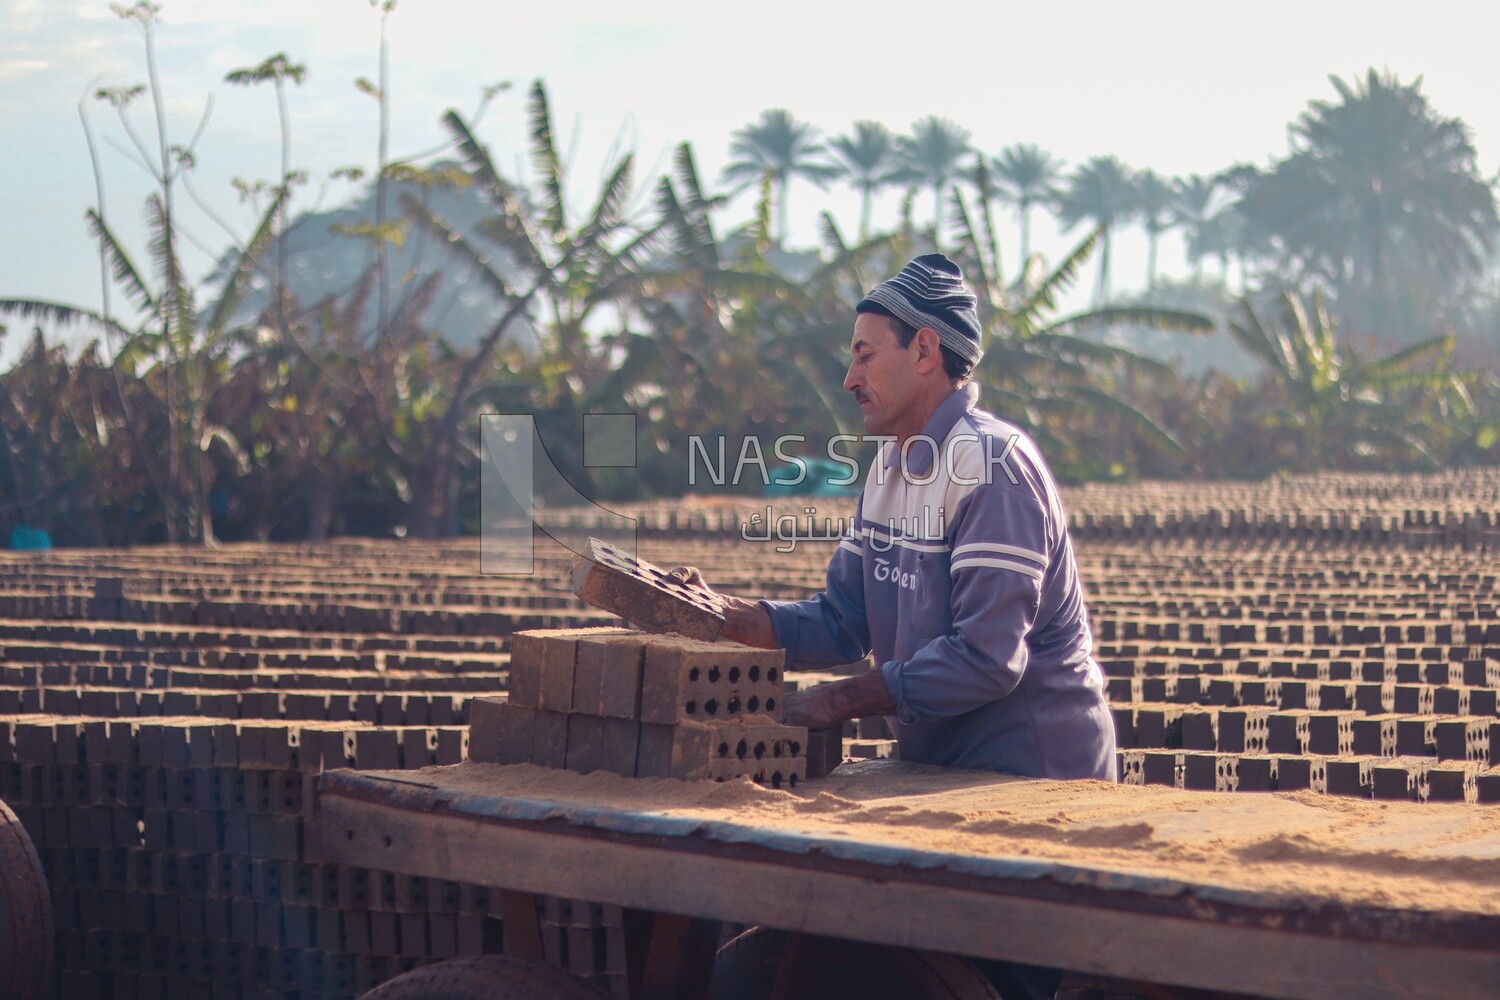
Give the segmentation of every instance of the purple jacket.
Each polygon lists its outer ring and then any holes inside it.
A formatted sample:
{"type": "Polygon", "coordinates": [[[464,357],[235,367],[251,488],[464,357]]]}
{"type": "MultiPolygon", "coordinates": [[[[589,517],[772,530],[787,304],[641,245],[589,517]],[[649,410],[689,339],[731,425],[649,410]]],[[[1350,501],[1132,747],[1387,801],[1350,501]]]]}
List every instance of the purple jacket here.
{"type": "Polygon", "coordinates": [[[892,442],[884,444],[865,481],[852,532],[841,541],[828,567],[826,591],[807,601],[765,602],[779,643],[795,664],[832,664],[858,661],[873,650],[897,713],[891,723],[905,760],[1039,777],[1115,779],[1115,740],[1101,672],[1091,655],[1092,644],[1079,576],[1057,488],[1036,446],[1020,430],[975,407],[977,387],[958,389],[939,406],[921,436],[908,443],[905,463],[892,442]]]}

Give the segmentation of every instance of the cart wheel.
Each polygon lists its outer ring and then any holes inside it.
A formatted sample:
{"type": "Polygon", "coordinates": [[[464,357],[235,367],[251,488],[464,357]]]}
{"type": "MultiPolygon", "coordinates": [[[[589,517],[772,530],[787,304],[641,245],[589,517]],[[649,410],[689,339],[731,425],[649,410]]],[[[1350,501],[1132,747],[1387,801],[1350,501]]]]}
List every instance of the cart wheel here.
{"type": "MultiPolygon", "coordinates": [[[[972,963],[958,956],[836,939],[807,937],[796,958],[797,972],[789,997],[799,1000],[999,1000],[999,995],[972,963]]],[[[788,937],[784,931],[755,927],[730,941],[719,950],[711,981],[710,1000],[770,1000],[788,937]]]]}
{"type": "Polygon", "coordinates": [[[606,1000],[609,994],[558,968],[502,955],[453,959],[416,969],[386,982],[364,995],[360,1000],[606,1000]]]}
{"type": "Polygon", "coordinates": [[[18,1000],[45,1000],[52,997],[54,932],[52,905],[43,870],[33,844],[16,816],[4,803],[0,801],[0,996],[18,1000]]]}

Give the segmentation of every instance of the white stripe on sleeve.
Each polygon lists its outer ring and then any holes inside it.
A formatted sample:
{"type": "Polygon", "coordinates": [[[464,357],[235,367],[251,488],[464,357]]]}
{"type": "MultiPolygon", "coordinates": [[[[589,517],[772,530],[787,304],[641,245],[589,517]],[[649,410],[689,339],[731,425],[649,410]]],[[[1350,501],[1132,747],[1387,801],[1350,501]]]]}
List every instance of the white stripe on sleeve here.
{"type": "Polygon", "coordinates": [[[1008,560],[977,557],[968,557],[963,559],[955,560],[950,567],[950,572],[956,573],[960,569],[975,567],[988,567],[1012,570],[1040,581],[1044,578],[1042,570],[1025,564],[1008,560]]]}
{"type": "Polygon", "coordinates": [[[1037,563],[1045,568],[1050,562],[1045,554],[1020,547],[998,543],[977,542],[960,545],[953,550],[953,558],[957,559],[965,553],[974,552],[992,552],[1019,557],[1037,563]]]}

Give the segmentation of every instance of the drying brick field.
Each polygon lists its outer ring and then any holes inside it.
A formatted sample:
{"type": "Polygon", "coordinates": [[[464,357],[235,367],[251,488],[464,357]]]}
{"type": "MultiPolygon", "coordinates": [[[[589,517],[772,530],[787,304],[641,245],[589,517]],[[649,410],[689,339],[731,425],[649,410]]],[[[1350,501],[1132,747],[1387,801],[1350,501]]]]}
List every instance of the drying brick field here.
{"type": "MultiPolygon", "coordinates": [[[[476,540],[442,543],[355,542],[0,555],[0,795],[30,832],[47,875],[53,906],[59,997],[351,998],[399,972],[439,958],[497,951],[501,938],[500,899],[484,887],[323,863],[318,840],[315,781],[324,769],[412,770],[466,759],[468,702],[504,694],[511,634],[524,629],[619,624],[571,597],[566,552],[541,550],[535,578],[481,576],[476,540]]],[[[1101,664],[1109,682],[1124,781],[1241,794],[1291,790],[1365,799],[1462,803],[1478,811],[1500,802],[1500,557],[1500,473],[1431,477],[1317,477],[1265,483],[1082,488],[1066,492],[1101,664]]],[[[763,504],[690,501],[639,506],[641,554],[660,565],[697,564],[716,588],[755,597],[800,598],[820,587],[831,543],[801,543],[790,553],[740,538],[740,525],[763,504]]],[[[617,908],[548,898],[542,916],[547,957],[618,992],[623,986],[623,929],[617,908]]],[[[844,749],[853,757],[889,754],[882,719],[850,724],[844,749]]],[[[552,520],[587,529],[588,515],[557,511],[552,520]]],[[[821,675],[789,671],[788,679],[813,684],[821,675]]],[[[850,513],[836,501],[818,516],[850,513]]]]}

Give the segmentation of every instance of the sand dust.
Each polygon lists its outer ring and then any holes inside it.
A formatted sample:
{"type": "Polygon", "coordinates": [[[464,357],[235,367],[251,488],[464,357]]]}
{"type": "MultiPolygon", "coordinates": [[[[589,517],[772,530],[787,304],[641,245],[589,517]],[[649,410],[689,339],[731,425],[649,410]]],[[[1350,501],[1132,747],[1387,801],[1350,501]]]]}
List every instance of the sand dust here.
{"type": "Polygon", "coordinates": [[[1453,804],[1383,803],[1302,793],[1206,793],[1152,786],[1128,787],[1093,781],[1037,781],[871,760],[841,768],[828,778],[807,783],[795,791],[774,791],[743,781],[716,783],[624,778],[602,772],[584,775],[535,767],[471,764],[398,773],[404,781],[425,781],[455,793],[545,800],[567,806],[604,807],[959,856],[1044,860],[1103,871],[1168,878],[1301,900],[1500,915],[1500,807],[1453,804]]]}

